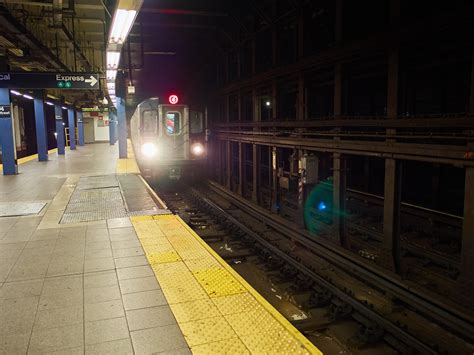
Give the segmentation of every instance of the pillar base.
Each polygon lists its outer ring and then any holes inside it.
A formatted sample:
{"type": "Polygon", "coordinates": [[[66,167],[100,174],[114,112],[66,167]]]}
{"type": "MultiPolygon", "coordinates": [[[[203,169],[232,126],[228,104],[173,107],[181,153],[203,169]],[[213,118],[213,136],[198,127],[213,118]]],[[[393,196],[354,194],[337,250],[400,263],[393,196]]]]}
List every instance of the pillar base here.
{"type": "Polygon", "coordinates": [[[396,272],[396,269],[391,250],[383,248],[380,249],[379,257],[377,260],[377,264],[380,266],[393,272],[396,272]]]}
{"type": "Polygon", "coordinates": [[[457,281],[456,289],[457,289],[457,298],[460,304],[471,313],[474,313],[474,304],[473,300],[474,288],[474,280],[464,277],[460,276],[457,281]]]}

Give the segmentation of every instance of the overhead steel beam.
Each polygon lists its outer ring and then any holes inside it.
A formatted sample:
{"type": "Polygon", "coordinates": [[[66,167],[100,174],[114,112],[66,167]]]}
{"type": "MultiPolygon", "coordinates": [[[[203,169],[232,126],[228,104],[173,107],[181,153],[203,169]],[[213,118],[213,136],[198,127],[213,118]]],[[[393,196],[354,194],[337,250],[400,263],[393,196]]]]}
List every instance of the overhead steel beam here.
{"type": "Polygon", "coordinates": [[[172,15],[185,15],[196,16],[219,17],[225,17],[229,15],[227,13],[223,13],[207,11],[201,11],[181,9],[169,8],[142,8],[141,12],[143,12],[172,15]]]}

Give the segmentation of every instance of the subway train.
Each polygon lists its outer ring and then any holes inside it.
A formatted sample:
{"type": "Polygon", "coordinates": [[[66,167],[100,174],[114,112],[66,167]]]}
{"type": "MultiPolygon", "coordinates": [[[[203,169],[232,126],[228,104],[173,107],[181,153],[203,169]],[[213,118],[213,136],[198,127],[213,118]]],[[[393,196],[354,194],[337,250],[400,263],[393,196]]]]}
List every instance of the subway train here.
{"type": "Polygon", "coordinates": [[[160,103],[159,98],[149,98],[138,105],[130,121],[131,138],[137,161],[144,176],[154,181],[163,180],[179,180],[183,178],[193,178],[202,173],[205,164],[206,152],[206,124],[203,112],[190,110],[188,106],[178,103],[179,99],[177,95],[170,95],[166,104],[160,103]]]}

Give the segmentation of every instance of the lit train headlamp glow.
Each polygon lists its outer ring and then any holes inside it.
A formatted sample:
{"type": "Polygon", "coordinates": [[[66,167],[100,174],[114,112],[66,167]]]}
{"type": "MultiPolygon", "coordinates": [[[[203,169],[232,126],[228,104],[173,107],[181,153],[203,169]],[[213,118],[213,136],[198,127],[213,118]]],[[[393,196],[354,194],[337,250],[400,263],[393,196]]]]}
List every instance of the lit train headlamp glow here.
{"type": "Polygon", "coordinates": [[[158,151],[156,144],[149,142],[142,144],[141,150],[142,154],[147,158],[152,158],[156,156],[158,151]]]}
{"type": "Polygon", "coordinates": [[[194,155],[199,156],[203,154],[204,152],[204,148],[202,144],[200,143],[194,143],[191,147],[191,151],[194,155]]]}

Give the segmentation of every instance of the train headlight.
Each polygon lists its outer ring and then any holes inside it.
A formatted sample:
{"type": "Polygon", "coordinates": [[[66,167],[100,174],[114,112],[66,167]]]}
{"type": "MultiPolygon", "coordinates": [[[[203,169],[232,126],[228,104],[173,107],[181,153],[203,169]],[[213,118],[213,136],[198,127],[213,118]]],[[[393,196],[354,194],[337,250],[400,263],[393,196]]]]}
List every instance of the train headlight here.
{"type": "Polygon", "coordinates": [[[156,156],[156,155],[158,151],[156,144],[148,142],[149,143],[144,143],[141,148],[141,151],[144,156],[148,158],[152,158],[152,157],[156,156]]]}
{"type": "Polygon", "coordinates": [[[195,143],[191,146],[191,150],[194,155],[199,156],[203,154],[204,152],[204,148],[202,144],[200,143],[195,143]]]}

